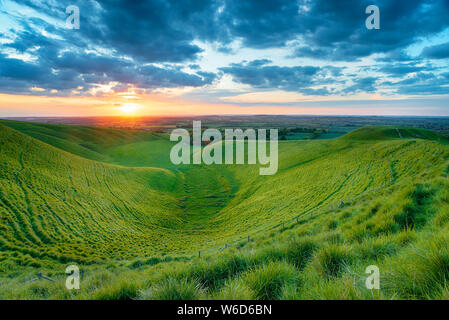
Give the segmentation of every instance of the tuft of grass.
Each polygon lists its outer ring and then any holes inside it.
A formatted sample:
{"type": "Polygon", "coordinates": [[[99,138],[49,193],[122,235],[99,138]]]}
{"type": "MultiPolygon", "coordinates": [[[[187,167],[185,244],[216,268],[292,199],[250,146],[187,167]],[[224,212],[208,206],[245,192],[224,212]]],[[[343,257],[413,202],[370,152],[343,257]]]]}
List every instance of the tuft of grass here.
{"type": "Polygon", "coordinates": [[[221,287],[226,281],[226,280],[239,274],[247,270],[250,266],[254,264],[253,258],[244,254],[229,253],[222,256],[220,256],[211,260],[204,260],[192,265],[190,265],[185,268],[178,269],[173,276],[180,278],[185,278],[199,281],[206,287],[213,289],[221,287]]]}
{"type": "Polygon", "coordinates": [[[313,254],[318,247],[318,245],[314,241],[307,239],[298,239],[300,240],[295,240],[288,242],[285,255],[285,259],[299,269],[303,269],[308,261],[312,258],[313,254]]]}
{"type": "Polygon", "coordinates": [[[322,276],[329,279],[341,276],[347,266],[352,262],[354,258],[350,251],[347,247],[331,244],[323,248],[318,251],[312,263],[316,271],[322,276]]]}
{"type": "Polygon", "coordinates": [[[242,277],[244,282],[254,293],[255,299],[270,300],[281,298],[280,297],[283,287],[289,285],[299,285],[299,274],[294,266],[285,262],[271,262],[267,264],[249,271],[242,277]]]}
{"type": "Polygon", "coordinates": [[[117,281],[109,282],[105,284],[99,289],[94,292],[92,298],[96,300],[129,300],[134,299],[138,296],[139,292],[139,287],[135,281],[126,280],[121,280],[117,281]]]}
{"type": "Polygon", "coordinates": [[[222,289],[212,296],[213,299],[222,300],[252,300],[255,296],[253,291],[245,284],[241,281],[235,280],[229,280],[222,288],[222,289]]]}
{"type": "Polygon", "coordinates": [[[396,242],[401,241],[401,239],[397,240],[390,237],[385,236],[381,236],[377,238],[371,238],[354,247],[354,251],[357,252],[362,260],[371,260],[376,261],[389,256],[394,255],[398,251],[400,245],[396,242]]]}
{"type": "Polygon", "coordinates": [[[405,251],[397,258],[385,265],[387,271],[385,285],[388,290],[399,293],[401,297],[412,299],[423,299],[436,298],[449,282],[449,237],[446,229],[445,232],[431,237],[412,246],[405,251]]]}
{"type": "Polygon", "coordinates": [[[146,300],[192,300],[201,298],[204,294],[204,290],[198,280],[179,279],[174,277],[169,277],[154,285],[147,289],[140,292],[139,298],[146,300]]]}
{"type": "Polygon", "coordinates": [[[426,206],[432,198],[433,192],[429,186],[418,184],[413,191],[409,194],[409,199],[403,208],[402,212],[394,217],[395,221],[402,229],[418,227],[422,227],[431,214],[427,209],[426,211],[426,206]]]}
{"type": "Polygon", "coordinates": [[[300,292],[300,287],[295,284],[288,284],[284,286],[283,286],[280,293],[279,298],[281,300],[298,300],[302,299],[300,292]]]}

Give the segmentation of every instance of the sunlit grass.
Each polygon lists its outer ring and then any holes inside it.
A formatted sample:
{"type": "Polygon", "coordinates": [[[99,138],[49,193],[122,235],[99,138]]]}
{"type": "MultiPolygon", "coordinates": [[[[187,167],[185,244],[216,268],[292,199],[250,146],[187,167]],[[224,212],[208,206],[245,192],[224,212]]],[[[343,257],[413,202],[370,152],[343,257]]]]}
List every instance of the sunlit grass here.
{"type": "Polygon", "coordinates": [[[258,176],[258,166],[237,165],[215,166],[173,166],[167,158],[171,145],[167,137],[144,132],[3,122],[14,129],[0,125],[0,298],[66,299],[359,299],[444,298],[448,296],[448,261],[449,184],[447,180],[448,148],[442,144],[425,138],[441,141],[441,137],[423,130],[401,128],[402,140],[389,128],[367,128],[333,141],[288,141],[280,143],[279,170],[275,176],[258,176]],[[65,266],[72,263],[80,265],[84,272],[80,291],[65,290],[65,266]],[[381,272],[381,291],[371,291],[364,287],[365,269],[370,264],[378,265],[381,272]],[[30,281],[40,271],[57,281],[30,281]],[[226,250],[218,251],[225,243],[231,244],[226,250]]]}

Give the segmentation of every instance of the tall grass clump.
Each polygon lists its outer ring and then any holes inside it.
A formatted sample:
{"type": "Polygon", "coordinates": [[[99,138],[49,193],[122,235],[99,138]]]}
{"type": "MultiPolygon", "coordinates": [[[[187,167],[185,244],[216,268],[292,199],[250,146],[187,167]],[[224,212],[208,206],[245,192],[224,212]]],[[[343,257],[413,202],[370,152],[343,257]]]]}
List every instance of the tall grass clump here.
{"type": "Polygon", "coordinates": [[[318,251],[312,263],[314,268],[320,275],[329,279],[341,276],[347,266],[352,262],[354,258],[350,251],[347,247],[331,244],[318,251]]]}
{"type": "Polygon", "coordinates": [[[105,284],[100,288],[93,293],[91,297],[96,300],[129,300],[134,299],[138,296],[139,288],[137,282],[124,279],[119,279],[121,280],[112,281],[105,284]]]}
{"type": "Polygon", "coordinates": [[[317,243],[311,240],[307,239],[296,239],[288,242],[287,247],[286,254],[285,258],[297,268],[299,269],[303,269],[308,261],[311,259],[314,253],[318,247],[317,243]]]}
{"type": "Polygon", "coordinates": [[[448,230],[445,230],[445,232],[420,242],[410,247],[395,259],[390,260],[384,265],[388,271],[386,275],[385,283],[386,289],[394,292],[398,292],[401,297],[412,299],[425,299],[434,298],[439,295],[441,291],[449,283],[449,249],[448,245],[449,241],[448,230]]]}
{"type": "Polygon", "coordinates": [[[212,296],[213,299],[222,300],[250,300],[254,299],[254,293],[246,284],[241,281],[233,279],[227,282],[219,291],[212,296]]]}
{"type": "Polygon", "coordinates": [[[229,278],[234,277],[250,268],[253,264],[252,258],[250,255],[242,253],[233,252],[217,257],[214,256],[206,260],[195,263],[175,271],[173,275],[177,278],[185,278],[191,280],[198,280],[206,288],[213,290],[222,286],[229,278]]]}
{"type": "Polygon", "coordinates": [[[145,300],[194,300],[203,297],[204,291],[199,281],[197,280],[180,279],[173,277],[169,277],[164,279],[158,283],[145,290],[141,291],[139,298],[145,300]]]}
{"type": "Polygon", "coordinates": [[[278,299],[284,286],[290,285],[299,286],[299,274],[293,265],[286,262],[271,262],[267,264],[249,271],[243,276],[243,281],[254,293],[256,299],[269,300],[278,299]]]}
{"type": "Polygon", "coordinates": [[[422,184],[417,184],[414,190],[408,195],[408,199],[403,208],[402,212],[394,217],[395,222],[403,229],[409,228],[420,227],[424,225],[430,214],[429,210],[426,210],[426,206],[432,198],[433,192],[430,187],[422,184]]]}

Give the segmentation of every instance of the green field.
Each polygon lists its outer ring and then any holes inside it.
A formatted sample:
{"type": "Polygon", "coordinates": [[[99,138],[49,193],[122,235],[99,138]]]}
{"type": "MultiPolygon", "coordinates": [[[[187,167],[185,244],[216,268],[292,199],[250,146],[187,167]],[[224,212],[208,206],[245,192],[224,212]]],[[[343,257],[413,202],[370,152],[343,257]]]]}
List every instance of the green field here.
{"type": "Polygon", "coordinates": [[[4,121],[0,121],[0,298],[63,299],[334,299],[420,299],[449,297],[449,205],[449,150],[446,137],[428,130],[394,126],[365,127],[331,140],[288,140],[279,142],[279,171],[273,176],[260,176],[257,165],[173,165],[168,158],[172,144],[167,135],[141,131],[4,121]],[[70,291],[65,288],[65,266],[76,263],[84,272],[80,291],[70,291]],[[364,287],[365,267],[375,264],[381,270],[381,290],[370,291],[364,287]],[[38,271],[57,281],[30,281],[38,271]]]}

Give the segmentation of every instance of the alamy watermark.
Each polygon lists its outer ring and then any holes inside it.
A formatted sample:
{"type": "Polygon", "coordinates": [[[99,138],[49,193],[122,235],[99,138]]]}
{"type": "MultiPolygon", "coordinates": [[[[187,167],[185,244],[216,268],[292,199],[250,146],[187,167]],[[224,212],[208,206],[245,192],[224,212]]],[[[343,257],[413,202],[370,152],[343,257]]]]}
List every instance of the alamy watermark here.
{"type": "Polygon", "coordinates": [[[373,29],[380,29],[380,11],[378,6],[374,5],[370,5],[366,8],[365,13],[367,14],[371,14],[366,18],[365,23],[366,28],[370,30],[373,29]]]}
{"type": "Polygon", "coordinates": [[[66,268],[65,273],[68,274],[68,275],[66,279],[66,288],[69,290],[79,290],[80,288],[80,270],[78,266],[74,265],[70,265],[66,268]]]}
{"type": "Polygon", "coordinates": [[[261,129],[256,130],[252,129],[224,129],[224,141],[221,132],[217,129],[208,128],[202,132],[201,125],[201,121],[193,121],[193,137],[191,138],[189,130],[183,129],[177,129],[173,130],[170,136],[170,141],[179,141],[171,150],[170,155],[170,159],[173,164],[199,164],[203,163],[207,165],[214,164],[245,164],[245,158],[247,158],[247,164],[258,164],[267,166],[259,168],[259,175],[272,175],[276,173],[278,169],[278,129],[269,129],[269,140],[267,138],[267,129],[261,129]],[[223,147],[225,151],[224,161],[223,159],[223,147]],[[245,145],[247,145],[247,149],[245,154],[245,145]],[[269,148],[266,147],[269,141],[269,148]],[[235,162],[234,159],[234,150],[235,152],[235,162]],[[191,153],[191,144],[193,148],[191,153]]]}
{"type": "Polygon", "coordinates": [[[78,6],[73,5],[69,5],[66,9],[66,14],[70,14],[69,15],[66,19],[66,28],[71,29],[80,29],[80,11],[78,6]]]}
{"type": "MultiPolygon", "coordinates": [[[[365,25],[367,29],[371,30],[372,29],[380,29],[380,10],[378,6],[374,5],[370,5],[365,8],[365,13],[370,15],[365,19],[365,25]]],[[[66,19],[66,28],[71,29],[80,29],[80,11],[78,6],[74,5],[69,5],[66,9],[66,14],[70,15],[66,19]]]]}
{"type": "Polygon", "coordinates": [[[365,283],[365,285],[367,289],[371,290],[376,289],[374,290],[379,290],[380,288],[380,272],[378,266],[374,265],[371,265],[366,268],[365,273],[370,275],[366,278],[365,283]]]}

